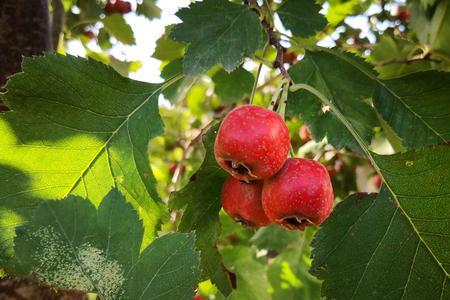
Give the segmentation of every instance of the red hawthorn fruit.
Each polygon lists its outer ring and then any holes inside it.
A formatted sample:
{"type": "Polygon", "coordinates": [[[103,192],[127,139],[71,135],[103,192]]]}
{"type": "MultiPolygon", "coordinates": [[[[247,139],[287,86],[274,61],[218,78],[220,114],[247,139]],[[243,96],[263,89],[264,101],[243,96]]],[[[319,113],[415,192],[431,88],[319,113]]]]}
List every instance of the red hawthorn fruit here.
{"type": "Polygon", "coordinates": [[[92,40],[94,37],[95,39],[95,35],[94,32],[93,32],[90,30],[86,31],[84,31],[83,34],[87,39],[92,40]]]}
{"type": "Polygon", "coordinates": [[[298,229],[303,231],[306,226],[312,226],[321,224],[329,215],[332,211],[334,195],[329,175],[326,168],[321,164],[313,160],[294,158],[289,158],[286,162],[281,170],[273,177],[264,181],[262,196],[262,202],[263,208],[269,220],[285,228],[292,230],[298,229]]]}
{"type": "Polygon", "coordinates": [[[294,65],[297,61],[297,54],[293,52],[284,52],[283,55],[283,61],[292,65],[293,63],[294,65]]]}
{"type": "Polygon", "coordinates": [[[372,183],[378,188],[380,188],[381,187],[382,181],[381,177],[377,174],[373,176],[372,179],[372,183]]]}
{"type": "Polygon", "coordinates": [[[299,131],[299,135],[301,139],[301,140],[306,142],[310,140],[311,140],[311,133],[307,125],[302,125],[299,131]]]}
{"type": "Polygon", "coordinates": [[[399,20],[404,22],[409,20],[410,19],[410,15],[409,11],[407,7],[401,7],[403,8],[399,8],[399,10],[397,16],[399,20]]]}
{"type": "Polygon", "coordinates": [[[131,3],[127,1],[119,0],[114,1],[116,2],[112,2],[108,1],[104,9],[107,14],[114,14],[112,13],[125,14],[131,12],[131,3]]]}
{"type": "Polygon", "coordinates": [[[221,198],[222,206],[225,211],[234,221],[242,223],[244,226],[255,227],[267,226],[271,223],[265,214],[261,202],[261,194],[263,186],[263,181],[253,181],[249,183],[242,182],[230,176],[223,185],[221,198]]]}
{"type": "Polygon", "coordinates": [[[270,177],[280,170],[287,158],[290,146],[290,142],[289,131],[281,117],[273,111],[258,106],[250,105],[244,105],[233,110],[225,117],[218,131],[215,142],[214,149],[214,153],[216,160],[220,166],[237,179],[247,181],[265,179],[270,177]]]}
{"type": "MultiPolygon", "coordinates": [[[[169,173],[172,177],[173,176],[178,166],[178,164],[173,162],[169,164],[169,173]]],[[[186,168],[184,164],[182,164],[179,171],[180,175],[184,174],[186,168]]]]}
{"type": "Polygon", "coordinates": [[[194,295],[194,296],[193,300],[204,300],[204,299],[201,295],[198,294],[194,295]]]}
{"type": "Polygon", "coordinates": [[[105,6],[104,9],[107,14],[117,13],[116,8],[115,3],[112,3],[108,1],[105,6]]]}
{"type": "Polygon", "coordinates": [[[118,7],[119,13],[124,14],[131,12],[132,8],[131,3],[126,1],[118,1],[120,0],[116,1],[116,6],[118,7]]]}

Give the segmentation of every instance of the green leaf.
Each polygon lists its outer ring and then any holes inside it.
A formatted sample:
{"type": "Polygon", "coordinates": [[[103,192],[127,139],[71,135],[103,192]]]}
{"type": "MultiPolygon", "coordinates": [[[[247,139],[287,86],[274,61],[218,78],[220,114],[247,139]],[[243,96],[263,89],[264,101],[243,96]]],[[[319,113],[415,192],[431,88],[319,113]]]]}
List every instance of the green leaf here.
{"type": "MultiPolygon", "coordinates": [[[[197,77],[188,75],[179,80],[163,90],[162,94],[173,103],[175,103],[179,100],[184,98],[196,80],[197,77]]],[[[161,71],[161,77],[166,80],[168,80],[182,73],[182,59],[175,59],[167,64],[161,71]]]]}
{"type": "Polygon", "coordinates": [[[368,9],[371,3],[370,1],[350,0],[331,0],[328,1],[330,5],[327,11],[326,15],[328,22],[332,25],[337,25],[341,22],[347,17],[352,15],[361,14],[368,9]]]}
{"type": "Polygon", "coordinates": [[[250,94],[252,90],[253,84],[255,79],[253,75],[248,71],[241,67],[232,72],[228,73],[222,69],[215,73],[212,79],[215,85],[214,90],[217,96],[219,96],[221,100],[227,103],[232,103],[243,98],[245,96],[250,94]]]}
{"type": "Polygon", "coordinates": [[[16,273],[23,276],[32,275],[38,280],[57,287],[100,293],[106,299],[135,299],[152,296],[159,299],[192,299],[199,274],[199,253],[193,250],[195,238],[193,234],[174,233],[157,239],[139,255],[143,236],[143,228],[136,212],[117,190],[113,190],[104,198],[97,211],[90,201],[72,195],[61,201],[45,201],[38,206],[29,222],[18,228],[15,240],[16,264],[16,273]]]}
{"type": "Polygon", "coordinates": [[[223,255],[225,264],[230,270],[236,274],[237,283],[236,281],[237,289],[233,291],[227,299],[232,300],[245,300],[250,299],[267,300],[271,299],[269,293],[268,294],[269,285],[266,273],[266,269],[264,265],[256,260],[255,254],[250,247],[236,246],[234,247],[228,247],[221,250],[223,255]]]}
{"type": "Polygon", "coordinates": [[[420,147],[434,144],[445,143],[450,139],[450,74],[442,72],[429,71],[409,75],[401,78],[384,81],[377,84],[374,95],[373,100],[376,109],[402,140],[403,145],[410,148],[416,147],[420,147]]]}
{"type": "Polygon", "coordinates": [[[152,57],[162,61],[171,61],[180,58],[182,58],[184,54],[185,46],[181,43],[169,39],[169,34],[173,27],[173,25],[165,27],[165,32],[156,42],[156,47],[152,57]]]}
{"type": "Polygon", "coordinates": [[[289,29],[296,36],[308,37],[323,29],[326,26],[327,22],[325,17],[319,13],[321,6],[315,3],[315,0],[285,0],[282,4],[276,11],[280,18],[285,28],[289,29]]]}
{"type": "Polygon", "coordinates": [[[389,156],[374,155],[375,161],[383,175],[386,185],[378,195],[357,194],[350,197],[336,207],[335,211],[322,225],[314,242],[312,273],[324,281],[321,295],[334,299],[447,299],[450,295],[449,273],[450,269],[450,223],[448,217],[450,206],[450,171],[450,153],[447,146],[435,146],[389,156]]]}
{"type": "Polygon", "coordinates": [[[159,18],[160,18],[161,14],[161,9],[156,5],[155,0],[143,0],[142,3],[138,4],[136,10],[137,14],[142,15],[150,19],[159,18]]]}
{"type": "Polygon", "coordinates": [[[224,0],[204,0],[206,1],[193,3],[189,8],[185,8],[181,10],[176,14],[184,23],[177,24],[170,34],[170,38],[174,40],[184,42],[189,44],[185,55],[183,67],[186,74],[191,75],[196,75],[206,71],[216,64],[221,63],[225,70],[229,72],[233,70],[240,64],[243,57],[252,55],[262,43],[262,29],[257,14],[251,11],[245,6],[237,4],[224,0]]]}
{"type": "Polygon", "coordinates": [[[106,16],[103,20],[103,24],[106,31],[113,36],[119,41],[127,45],[135,45],[135,40],[133,32],[131,26],[127,24],[123,16],[118,14],[111,14],[113,15],[106,16]]]}
{"type": "Polygon", "coordinates": [[[315,300],[320,299],[320,292],[321,282],[308,273],[310,259],[309,246],[304,245],[304,248],[289,248],[273,259],[268,268],[267,273],[271,288],[271,293],[272,299],[295,300],[299,299],[306,300],[315,300]]]}
{"type": "Polygon", "coordinates": [[[191,178],[191,182],[179,192],[172,194],[169,203],[172,209],[185,209],[180,223],[178,227],[178,231],[185,232],[190,232],[195,230],[197,239],[196,245],[197,249],[201,251],[201,258],[202,278],[211,280],[225,296],[231,292],[231,284],[228,276],[222,264],[222,258],[215,247],[221,231],[219,219],[219,214],[221,207],[221,194],[222,186],[228,174],[217,165],[213,153],[213,147],[215,138],[218,128],[218,124],[209,129],[208,133],[204,136],[203,141],[206,151],[205,159],[202,165],[195,175],[191,178]]]}
{"type": "Polygon", "coordinates": [[[443,52],[447,57],[450,56],[450,2],[446,1],[440,1],[431,5],[423,5],[420,0],[413,0],[410,5],[411,11],[411,26],[417,34],[420,42],[431,46],[431,49],[443,52]]]}
{"type": "MultiPolygon", "coordinates": [[[[367,143],[370,143],[373,132],[373,128],[377,123],[377,117],[368,100],[373,92],[375,75],[368,65],[361,59],[351,54],[330,50],[326,52],[307,52],[305,58],[288,70],[295,83],[306,83],[317,89],[329,99],[353,125],[355,129],[367,143]]],[[[308,92],[301,90],[294,93],[290,93],[287,108],[287,115],[299,115],[309,126],[316,141],[327,137],[328,142],[338,148],[346,146],[354,150],[359,150],[359,146],[348,130],[327,107],[323,107],[321,101],[308,92]]]]}
{"type": "Polygon", "coordinates": [[[6,86],[7,92],[0,96],[12,111],[0,114],[0,204],[1,223],[0,240],[9,240],[2,243],[0,258],[8,260],[2,252],[10,253],[12,230],[41,201],[47,199],[60,199],[70,195],[78,195],[89,199],[96,207],[112,187],[116,187],[139,212],[145,224],[145,242],[147,243],[154,237],[162,218],[166,215],[164,204],[156,193],[156,183],[149,165],[147,150],[148,141],[163,132],[163,125],[158,110],[158,93],[161,85],[144,83],[123,78],[110,68],[98,62],[70,56],[47,55],[43,57],[24,58],[23,72],[11,77],[6,86]]]}
{"type": "Polygon", "coordinates": [[[389,36],[382,36],[379,42],[375,46],[368,60],[371,62],[376,64],[375,69],[379,74],[379,78],[384,79],[388,79],[402,76],[421,71],[426,71],[431,69],[431,62],[424,60],[413,61],[406,63],[400,61],[405,60],[411,59],[411,53],[415,53],[414,49],[417,49],[417,45],[409,40],[396,38],[389,36]]]}
{"type": "Polygon", "coordinates": [[[300,242],[302,238],[302,234],[298,231],[289,231],[275,225],[259,228],[252,238],[250,239],[250,243],[254,245],[260,249],[275,250],[280,253],[290,245],[295,244],[300,242]]]}

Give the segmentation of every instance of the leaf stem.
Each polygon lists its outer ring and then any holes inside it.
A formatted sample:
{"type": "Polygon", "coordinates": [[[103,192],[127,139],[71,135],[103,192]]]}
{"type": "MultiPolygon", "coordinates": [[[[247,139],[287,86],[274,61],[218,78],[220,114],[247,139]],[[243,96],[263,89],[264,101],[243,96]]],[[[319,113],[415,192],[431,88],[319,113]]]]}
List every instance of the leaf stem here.
{"type": "MultiPolygon", "coordinates": [[[[252,104],[254,99],[255,94],[257,87],[258,82],[262,68],[263,64],[263,62],[262,61],[259,65],[254,82],[251,94],[249,101],[249,104],[252,104]]],[[[268,43],[266,43],[264,47],[263,54],[263,60],[266,53],[268,47],[268,43]]]]}
{"type": "Polygon", "coordinates": [[[297,91],[301,89],[307,90],[309,92],[319,98],[322,103],[327,106],[333,111],[336,116],[344,125],[349,131],[355,139],[372,164],[375,169],[381,174],[380,170],[368,148],[368,146],[363,139],[347,120],[344,115],[340,111],[340,110],[335,107],[333,103],[329,100],[319,91],[313,87],[307,84],[299,83],[300,84],[295,84],[290,87],[290,91],[293,92],[297,91]]]}
{"type": "Polygon", "coordinates": [[[268,109],[273,110],[273,109],[278,101],[278,98],[281,92],[282,86],[283,88],[284,81],[285,80],[281,81],[272,97],[268,107],[268,109]]]}
{"type": "Polygon", "coordinates": [[[180,73],[176,75],[164,82],[161,87],[161,91],[165,90],[166,89],[172,85],[176,82],[184,77],[184,74],[180,73]]]}
{"type": "Polygon", "coordinates": [[[285,117],[286,105],[288,100],[289,84],[289,82],[285,80],[283,81],[284,85],[282,91],[281,96],[278,107],[277,111],[279,114],[283,119],[284,121],[285,117]]]}

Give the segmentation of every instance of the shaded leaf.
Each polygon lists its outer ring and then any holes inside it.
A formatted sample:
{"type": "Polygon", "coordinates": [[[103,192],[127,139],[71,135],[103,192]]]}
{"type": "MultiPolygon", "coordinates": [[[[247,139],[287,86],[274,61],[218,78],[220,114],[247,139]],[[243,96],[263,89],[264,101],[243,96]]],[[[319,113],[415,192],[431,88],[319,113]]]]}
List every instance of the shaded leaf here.
{"type": "Polygon", "coordinates": [[[447,1],[442,1],[431,3],[423,3],[419,0],[414,0],[410,2],[411,14],[411,26],[417,34],[420,42],[426,44],[430,45],[430,48],[438,52],[443,52],[446,56],[450,56],[450,3],[447,1]]]}
{"type": "Polygon", "coordinates": [[[428,71],[409,75],[401,78],[379,82],[376,87],[373,100],[376,109],[401,139],[404,146],[411,148],[416,147],[420,147],[434,144],[445,143],[450,139],[450,74],[442,72],[428,71]]]}
{"type": "Polygon", "coordinates": [[[275,225],[270,225],[270,226],[259,228],[250,240],[250,243],[256,246],[260,249],[276,250],[277,252],[281,252],[285,249],[292,244],[299,244],[302,238],[302,234],[298,231],[289,231],[275,225]]]}
{"type": "MultiPolygon", "coordinates": [[[[185,76],[162,91],[162,94],[173,103],[175,103],[179,100],[185,97],[187,93],[194,83],[197,77],[187,75],[185,76]]],[[[166,80],[168,80],[182,73],[182,59],[175,59],[167,64],[161,71],[161,77],[166,80]]]]}
{"type": "Polygon", "coordinates": [[[191,180],[189,184],[181,190],[171,195],[169,203],[172,209],[184,209],[183,215],[180,223],[178,227],[178,231],[185,232],[190,232],[195,230],[197,238],[196,245],[197,249],[201,251],[201,258],[202,278],[211,280],[225,296],[231,292],[231,285],[227,274],[222,264],[222,259],[216,248],[216,244],[220,234],[220,229],[219,214],[221,207],[221,194],[222,186],[228,174],[217,165],[213,153],[213,147],[215,138],[218,128],[218,124],[211,128],[203,138],[206,154],[203,164],[191,180]]]}
{"type": "Polygon", "coordinates": [[[319,13],[321,6],[315,3],[315,0],[285,0],[282,4],[276,11],[280,18],[285,28],[289,29],[296,36],[308,37],[323,29],[326,26],[327,22],[325,17],[319,13]]]}
{"type": "MultiPolygon", "coordinates": [[[[317,89],[331,101],[349,121],[366,142],[370,143],[373,132],[373,128],[377,123],[377,117],[368,101],[373,91],[375,76],[370,67],[359,58],[351,54],[330,50],[326,52],[307,52],[303,60],[292,67],[289,72],[295,83],[306,83],[317,89]]],[[[358,144],[348,130],[335,116],[329,109],[323,106],[320,100],[308,92],[301,90],[294,93],[290,93],[287,108],[288,115],[299,115],[309,126],[316,141],[327,137],[328,142],[338,148],[346,146],[354,150],[360,149],[358,144]]]]}
{"type": "Polygon", "coordinates": [[[17,261],[16,273],[23,276],[32,275],[37,279],[53,286],[100,293],[105,299],[136,299],[150,295],[155,296],[159,299],[192,299],[199,274],[199,254],[193,250],[195,238],[193,234],[169,234],[156,240],[139,255],[143,234],[143,228],[136,212],[115,189],[104,198],[97,211],[90,201],[72,195],[61,201],[48,201],[41,203],[35,211],[30,222],[18,228],[15,240],[15,249],[17,261]]]}
{"type": "Polygon", "coordinates": [[[7,92],[0,95],[12,111],[0,115],[0,179],[0,189],[1,233],[2,239],[11,241],[12,230],[23,217],[27,217],[34,206],[43,199],[59,199],[71,194],[88,198],[96,207],[112,187],[116,187],[139,212],[145,224],[145,238],[146,244],[153,238],[165,213],[165,208],[156,191],[156,183],[149,165],[146,142],[163,132],[163,125],[158,112],[158,93],[161,85],[144,83],[123,78],[110,68],[96,61],[60,55],[48,55],[41,57],[24,59],[23,72],[12,77],[6,86],[7,92]]]}
{"type": "Polygon", "coordinates": [[[450,153],[447,146],[439,146],[388,156],[375,155],[375,160],[383,175],[386,185],[378,195],[357,194],[350,197],[336,207],[335,211],[322,225],[313,243],[313,263],[311,272],[324,281],[322,295],[334,299],[447,299],[450,295],[449,273],[450,269],[450,224],[447,216],[450,209],[450,189],[448,183],[450,179],[450,153]]]}
{"type": "Polygon", "coordinates": [[[229,72],[235,69],[241,62],[244,56],[252,55],[258,48],[261,44],[262,38],[262,29],[257,15],[245,6],[237,4],[224,0],[205,0],[205,1],[192,3],[189,8],[181,9],[176,15],[184,22],[176,25],[170,34],[170,38],[174,40],[184,42],[189,44],[187,48],[183,64],[184,73],[191,75],[196,75],[209,69],[216,64],[222,64],[225,70],[229,72]]]}
{"type": "Polygon", "coordinates": [[[221,100],[228,103],[232,103],[243,98],[246,95],[250,95],[252,90],[253,84],[255,79],[253,75],[248,71],[241,67],[229,73],[228,73],[222,69],[215,73],[212,79],[215,85],[214,90],[217,96],[219,96],[221,100]]]}
{"type": "Polygon", "coordinates": [[[132,29],[129,24],[127,24],[123,16],[119,14],[113,14],[105,17],[103,20],[104,29],[111,35],[115,37],[119,41],[127,45],[135,45],[135,40],[134,35],[132,29]]]}

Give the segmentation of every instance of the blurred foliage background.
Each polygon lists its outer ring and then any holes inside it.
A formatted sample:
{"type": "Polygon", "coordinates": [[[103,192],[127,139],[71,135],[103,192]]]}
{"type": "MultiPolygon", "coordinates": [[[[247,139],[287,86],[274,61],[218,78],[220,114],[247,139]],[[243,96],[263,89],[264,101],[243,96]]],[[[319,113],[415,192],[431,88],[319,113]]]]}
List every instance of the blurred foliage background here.
{"type": "MultiPolygon", "coordinates": [[[[292,37],[292,33],[284,29],[278,19],[274,21],[286,50],[284,57],[287,68],[303,57],[305,51],[297,45],[339,46],[347,51],[359,54],[375,66],[380,78],[386,79],[428,69],[447,70],[450,64],[450,26],[448,2],[436,0],[391,1],[385,0],[321,0],[322,10],[329,24],[321,31],[309,38],[292,37]]],[[[181,72],[185,45],[168,39],[168,34],[178,19],[174,14],[178,8],[189,5],[190,1],[148,0],[109,2],[105,0],[63,0],[64,24],[57,48],[59,53],[67,53],[93,58],[111,66],[124,76],[151,82],[167,80],[181,72]]],[[[274,48],[265,52],[245,59],[243,66],[229,74],[218,66],[197,77],[185,77],[164,91],[160,99],[160,111],[165,124],[165,134],[149,142],[148,152],[160,194],[167,202],[171,192],[178,190],[186,184],[201,164],[204,154],[199,137],[203,128],[236,106],[246,103],[250,96],[259,64],[263,65],[261,75],[257,82],[254,103],[266,107],[282,78],[271,66],[276,54],[274,48]]],[[[223,232],[218,246],[227,268],[236,275],[239,286],[232,299],[320,299],[320,282],[309,274],[310,256],[309,244],[316,229],[310,228],[304,232],[291,232],[272,226],[256,230],[243,228],[221,213],[223,232]]],[[[295,155],[315,159],[326,165],[332,179],[337,202],[356,191],[377,192],[382,182],[368,161],[357,153],[346,150],[336,150],[324,140],[314,140],[305,123],[299,117],[291,117],[287,120],[295,155]]],[[[371,147],[374,152],[388,154],[402,149],[387,126],[374,128],[375,134],[371,147]]],[[[223,299],[223,295],[207,280],[199,285],[199,299],[223,299]]],[[[174,211],[163,227],[164,232],[175,230],[181,213],[174,211]]],[[[273,11],[280,6],[280,1],[268,0],[273,11]]]]}

